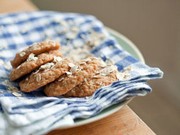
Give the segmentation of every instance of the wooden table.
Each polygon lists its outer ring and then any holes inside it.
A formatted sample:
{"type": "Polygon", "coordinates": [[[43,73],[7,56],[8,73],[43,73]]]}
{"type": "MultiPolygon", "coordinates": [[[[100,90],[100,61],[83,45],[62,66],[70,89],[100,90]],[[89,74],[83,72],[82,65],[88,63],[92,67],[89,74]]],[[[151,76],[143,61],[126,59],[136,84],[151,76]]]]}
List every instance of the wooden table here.
{"type": "MultiPolygon", "coordinates": [[[[92,123],[86,125],[73,128],[69,129],[61,130],[55,130],[47,134],[50,135],[152,135],[156,134],[139,118],[127,105],[120,110],[112,115],[105,118],[92,123]]],[[[0,13],[6,13],[20,11],[30,11],[37,10],[37,6],[36,8],[30,1],[26,0],[0,0],[0,13]]]]}

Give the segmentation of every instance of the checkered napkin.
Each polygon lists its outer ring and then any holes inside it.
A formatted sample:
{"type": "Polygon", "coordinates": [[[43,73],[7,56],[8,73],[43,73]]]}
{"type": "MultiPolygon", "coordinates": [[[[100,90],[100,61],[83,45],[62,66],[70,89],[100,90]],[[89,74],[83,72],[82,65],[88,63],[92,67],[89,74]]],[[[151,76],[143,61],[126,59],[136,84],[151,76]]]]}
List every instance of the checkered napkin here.
{"type": "Polygon", "coordinates": [[[150,92],[151,88],[146,83],[147,80],[161,78],[163,73],[157,68],[152,68],[142,63],[133,57],[121,48],[119,44],[106,30],[101,22],[91,15],[68,13],[62,13],[46,11],[38,11],[36,12],[28,12],[0,15],[0,134],[16,135],[43,134],[55,128],[68,126],[74,124],[77,118],[88,118],[94,116],[106,108],[112,105],[121,103],[135,96],[143,96],[150,92]],[[97,90],[92,96],[84,98],[46,97],[41,90],[29,93],[24,93],[20,91],[17,83],[9,81],[8,75],[12,69],[9,61],[14,57],[16,52],[36,42],[42,41],[48,39],[58,40],[62,45],[71,48],[81,48],[88,42],[93,40],[98,37],[102,40],[94,42],[95,46],[91,49],[90,53],[94,54],[95,56],[100,57],[104,60],[112,60],[117,66],[119,71],[123,73],[127,72],[123,78],[109,86],[103,87],[97,90]],[[91,35],[95,32],[95,36],[91,35]]]}

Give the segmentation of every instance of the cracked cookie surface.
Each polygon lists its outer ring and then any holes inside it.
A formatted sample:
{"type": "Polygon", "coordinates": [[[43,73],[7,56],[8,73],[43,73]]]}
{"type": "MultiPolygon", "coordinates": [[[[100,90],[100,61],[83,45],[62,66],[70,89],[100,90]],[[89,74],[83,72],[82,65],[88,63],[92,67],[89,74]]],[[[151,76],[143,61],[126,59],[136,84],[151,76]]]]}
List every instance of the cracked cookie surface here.
{"type": "Polygon", "coordinates": [[[35,43],[30,46],[27,48],[16,54],[14,59],[11,62],[12,67],[15,68],[17,67],[27,59],[31,53],[35,54],[36,55],[46,52],[50,51],[51,50],[56,50],[60,48],[60,44],[59,43],[54,41],[49,40],[47,41],[46,41],[35,43]]]}
{"type": "Polygon", "coordinates": [[[101,68],[101,60],[94,57],[92,57],[82,60],[75,65],[68,65],[71,67],[70,72],[65,73],[67,74],[66,77],[63,78],[61,77],[57,80],[51,83],[46,86],[44,91],[47,96],[58,96],[62,95],[66,93],[76,86],[81,83],[86,79],[91,78],[96,72],[98,70],[101,68]]]}
{"type": "Polygon", "coordinates": [[[99,73],[95,74],[93,77],[86,80],[82,83],[78,85],[64,95],[66,97],[81,97],[90,96],[98,89],[104,86],[106,86],[118,80],[117,75],[118,72],[116,68],[112,67],[105,67],[105,68],[100,70],[99,73]]]}
{"type": "Polygon", "coordinates": [[[29,56],[25,62],[24,62],[16,68],[12,70],[12,72],[10,74],[10,80],[13,81],[14,81],[22,77],[23,76],[28,74],[40,67],[40,66],[49,62],[53,61],[55,57],[60,56],[62,56],[60,52],[58,51],[60,50],[52,50],[54,51],[50,51],[45,53],[40,54],[37,56],[35,56],[32,52],[29,56]]]}
{"type": "Polygon", "coordinates": [[[46,63],[46,64],[41,66],[37,71],[33,73],[25,79],[20,82],[19,85],[21,90],[25,92],[30,92],[35,90],[43,86],[44,86],[49,83],[54,81],[69,70],[70,68],[68,64],[70,63],[70,60],[66,58],[62,59],[60,57],[56,59],[56,62],[46,63]]]}

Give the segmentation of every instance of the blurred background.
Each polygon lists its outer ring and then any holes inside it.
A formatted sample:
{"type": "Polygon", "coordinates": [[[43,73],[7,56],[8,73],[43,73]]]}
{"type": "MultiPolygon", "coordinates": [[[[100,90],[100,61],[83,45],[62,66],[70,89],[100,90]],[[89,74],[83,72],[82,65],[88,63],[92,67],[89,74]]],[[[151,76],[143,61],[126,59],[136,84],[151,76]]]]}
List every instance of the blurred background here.
{"type": "Polygon", "coordinates": [[[176,135],[180,134],[180,0],[159,0],[153,1],[149,0],[138,0],[134,1],[126,0],[95,0],[97,1],[87,0],[33,0],[32,1],[39,9],[44,10],[52,10],[66,12],[75,12],[91,14],[95,16],[101,20],[105,25],[121,33],[130,39],[139,48],[143,55],[147,64],[153,66],[161,68],[164,72],[164,78],[160,80],[149,82],[153,89],[152,93],[144,97],[139,97],[134,99],[129,105],[150,127],[152,130],[158,134],[167,135],[176,135]]]}

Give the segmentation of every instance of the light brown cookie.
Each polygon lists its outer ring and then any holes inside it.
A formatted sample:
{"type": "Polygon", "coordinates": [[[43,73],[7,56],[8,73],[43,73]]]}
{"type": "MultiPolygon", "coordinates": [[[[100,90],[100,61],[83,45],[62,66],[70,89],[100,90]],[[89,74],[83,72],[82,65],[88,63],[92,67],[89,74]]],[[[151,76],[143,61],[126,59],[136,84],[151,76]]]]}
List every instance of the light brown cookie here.
{"type": "Polygon", "coordinates": [[[48,40],[49,41],[38,42],[40,43],[35,43],[22,51],[16,54],[15,58],[11,61],[11,64],[13,68],[15,68],[19,66],[22,62],[26,61],[26,60],[31,53],[35,54],[36,55],[46,52],[50,51],[51,50],[55,50],[59,49],[60,45],[59,43],[54,41],[48,40]]]}
{"type": "Polygon", "coordinates": [[[25,75],[30,73],[34,70],[35,70],[40,67],[40,66],[49,62],[52,62],[56,56],[59,57],[61,56],[61,52],[60,54],[59,50],[54,50],[52,51],[40,54],[37,56],[35,56],[32,52],[29,56],[25,62],[24,62],[15,69],[14,68],[10,74],[10,80],[12,81],[16,80],[25,75]]]}
{"type": "Polygon", "coordinates": [[[46,86],[44,91],[47,96],[58,96],[62,95],[66,93],[77,85],[81,83],[86,79],[91,77],[95,74],[97,70],[101,68],[101,60],[94,57],[91,57],[84,60],[82,60],[77,64],[78,66],[72,64],[71,66],[69,63],[69,65],[71,68],[70,72],[67,72],[67,76],[64,78],[61,77],[57,80],[51,83],[46,86]]]}
{"type": "Polygon", "coordinates": [[[116,68],[109,67],[105,67],[105,68],[101,70],[98,74],[95,75],[91,78],[89,78],[82,83],[75,87],[71,90],[67,92],[64,96],[67,97],[81,97],[90,96],[98,89],[104,86],[106,86],[119,79],[117,77],[117,72],[118,72],[116,68]],[[107,69],[107,68],[111,68],[112,69],[107,69]]]}
{"type": "Polygon", "coordinates": [[[65,58],[66,59],[62,59],[59,57],[55,60],[57,61],[56,63],[52,62],[50,63],[46,63],[46,64],[41,66],[35,73],[33,73],[24,80],[22,80],[19,84],[21,90],[25,92],[30,92],[35,90],[49,83],[54,81],[70,69],[69,65],[68,65],[70,62],[70,60],[65,58]]]}

